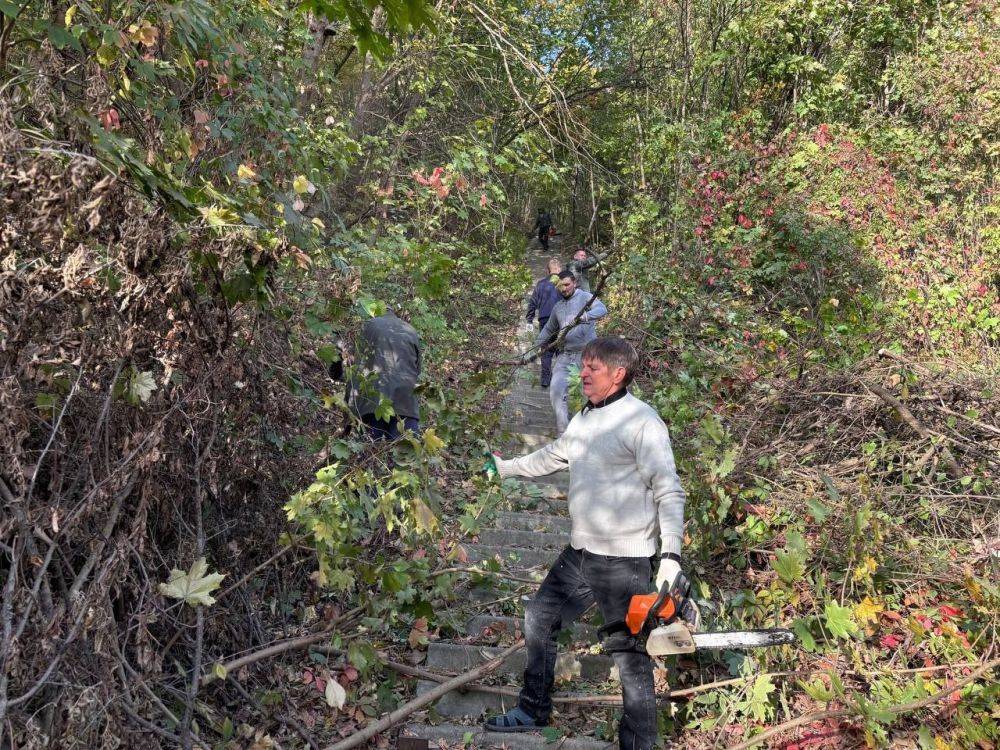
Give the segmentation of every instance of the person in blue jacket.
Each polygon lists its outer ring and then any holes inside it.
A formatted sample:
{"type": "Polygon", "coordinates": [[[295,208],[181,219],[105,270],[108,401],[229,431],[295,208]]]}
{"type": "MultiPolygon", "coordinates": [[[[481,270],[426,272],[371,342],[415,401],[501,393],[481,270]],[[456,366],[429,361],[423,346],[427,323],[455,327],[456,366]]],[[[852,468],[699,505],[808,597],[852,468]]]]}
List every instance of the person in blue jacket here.
{"type": "MultiPolygon", "coordinates": [[[[549,259],[548,264],[549,275],[540,279],[536,283],[528,302],[527,321],[530,325],[537,314],[540,329],[545,327],[551,314],[552,309],[561,296],[556,286],[559,274],[562,270],[562,265],[559,259],[554,257],[549,259]]],[[[542,388],[548,388],[550,384],[552,375],[552,363],[555,352],[549,349],[541,357],[541,370],[540,379],[542,388]]]]}

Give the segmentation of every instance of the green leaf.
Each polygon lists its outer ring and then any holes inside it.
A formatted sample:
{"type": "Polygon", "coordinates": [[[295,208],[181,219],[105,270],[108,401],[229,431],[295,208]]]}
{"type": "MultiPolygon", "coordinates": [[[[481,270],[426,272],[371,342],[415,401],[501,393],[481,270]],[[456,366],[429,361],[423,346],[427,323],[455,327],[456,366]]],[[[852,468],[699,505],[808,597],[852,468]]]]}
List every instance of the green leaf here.
{"type": "Polygon", "coordinates": [[[208,566],[205,558],[201,557],[194,562],[187,573],[178,569],[172,569],[167,582],[159,585],[159,593],[169,597],[179,599],[191,606],[209,606],[216,601],[210,593],[218,588],[225,576],[217,573],[207,574],[208,566]]]}
{"type": "Polygon", "coordinates": [[[347,657],[349,662],[360,671],[364,672],[378,662],[378,657],[373,647],[368,642],[361,640],[355,640],[349,645],[347,657]]]}
{"type": "Polygon", "coordinates": [[[780,579],[787,584],[792,584],[799,580],[803,577],[805,570],[805,557],[802,553],[790,550],[784,550],[775,552],[775,559],[772,563],[772,566],[777,573],[780,579]]]}
{"type": "Polygon", "coordinates": [[[563,735],[562,730],[550,726],[542,729],[541,733],[547,743],[552,743],[558,741],[563,735]]]}
{"type": "Polygon", "coordinates": [[[825,683],[818,679],[810,682],[799,681],[799,685],[810,697],[819,702],[829,703],[836,697],[834,692],[825,683]]]}
{"type": "Polygon", "coordinates": [[[459,517],[459,521],[462,532],[467,535],[476,535],[480,529],[479,520],[468,512],[459,517]]]}
{"type": "Polygon", "coordinates": [[[817,523],[822,524],[830,512],[830,509],[816,498],[810,498],[807,502],[807,508],[809,513],[817,523]]]}
{"type": "Polygon", "coordinates": [[[830,600],[826,605],[824,609],[825,624],[828,631],[837,638],[847,638],[857,631],[857,625],[854,621],[851,608],[842,606],[830,600]]]}
{"type": "Polygon", "coordinates": [[[113,45],[108,44],[104,44],[97,50],[96,55],[97,62],[103,67],[107,67],[114,63],[117,58],[118,52],[117,48],[113,45]]]}
{"type": "Polygon", "coordinates": [[[12,19],[16,18],[20,13],[23,7],[20,3],[9,2],[11,0],[0,0],[0,13],[12,19]]]}
{"type": "Polygon", "coordinates": [[[933,734],[926,725],[920,725],[918,732],[917,739],[920,750],[935,750],[935,743],[933,734]]]}
{"type": "Polygon", "coordinates": [[[152,372],[148,371],[134,371],[130,379],[126,396],[129,402],[135,405],[141,402],[146,403],[157,387],[154,380],[152,372]]]}
{"type": "Polygon", "coordinates": [[[79,41],[67,30],[63,24],[57,23],[46,24],[48,37],[52,43],[56,48],[61,50],[68,46],[72,47],[82,52],[82,47],[79,41]]]}
{"type": "Polygon", "coordinates": [[[811,652],[815,652],[817,645],[810,628],[811,618],[796,619],[793,624],[793,631],[801,643],[803,648],[811,652]]]}
{"type": "Polygon", "coordinates": [[[826,488],[828,494],[832,501],[837,502],[841,501],[841,496],[835,485],[830,477],[824,473],[820,472],[820,477],[826,488]]]}

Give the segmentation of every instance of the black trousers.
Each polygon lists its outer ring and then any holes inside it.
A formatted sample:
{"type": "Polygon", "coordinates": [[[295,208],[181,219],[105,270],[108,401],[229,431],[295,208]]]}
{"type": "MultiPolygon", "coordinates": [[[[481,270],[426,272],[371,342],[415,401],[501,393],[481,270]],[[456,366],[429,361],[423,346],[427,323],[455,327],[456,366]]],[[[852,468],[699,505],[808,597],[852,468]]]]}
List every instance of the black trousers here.
{"type": "Polygon", "coordinates": [[[374,414],[365,414],[360,418],[367,427],[369,436],[375,441],[384,440],[397,440],[400,436],[399,421],[403,422],[403,428],[419,434],[419,420],[414,417],[395,417],[388,420],[377,419],[374,414]]]}
{"type": "Polygon", "coordinates": [[[548,252],[549,248],[549,228],[547,227],[543,229],[540,229],[538,235],[538,239],[543,248],[544,252],[548,252]]]}
{"type": "MultiPolygon", "coordinates": [[[[525,627],[527,658],[523,687],[519,696],[519,706],[538,721],[547,723],[552,707],[551,697],[557,653],[555,634],[575,621],[595,600],[606,623],[623,619],[632,595],[652,592],[652,562],[650,558],[610,557],[566,547],[555,562],[526,610],[525,627]]],[[[613,657],[619,671],[624,703],[624,714],[619,727],[619,746],[624,750],[648,750],[654,747],[657,733],[656,706],[652,660],[643,650],[627,650],[614,653],[613,657]]]]}

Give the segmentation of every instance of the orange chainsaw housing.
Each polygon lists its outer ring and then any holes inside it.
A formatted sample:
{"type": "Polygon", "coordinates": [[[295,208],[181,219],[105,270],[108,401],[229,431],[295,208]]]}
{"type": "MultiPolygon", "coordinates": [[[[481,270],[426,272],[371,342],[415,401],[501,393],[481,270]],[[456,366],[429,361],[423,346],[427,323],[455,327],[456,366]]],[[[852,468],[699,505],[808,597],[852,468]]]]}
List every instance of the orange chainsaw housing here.
{"type": "MultiPolygon", "coordinates": [[[[638,635],[659,595],[656,592],[644,595],[633,595],[625,619],[629,632],[633,635],[638,635]]],[[[657,617],[669,621],[676,615],[676,604],[672,596],[667,596],[657,613],[657,617]]]]}

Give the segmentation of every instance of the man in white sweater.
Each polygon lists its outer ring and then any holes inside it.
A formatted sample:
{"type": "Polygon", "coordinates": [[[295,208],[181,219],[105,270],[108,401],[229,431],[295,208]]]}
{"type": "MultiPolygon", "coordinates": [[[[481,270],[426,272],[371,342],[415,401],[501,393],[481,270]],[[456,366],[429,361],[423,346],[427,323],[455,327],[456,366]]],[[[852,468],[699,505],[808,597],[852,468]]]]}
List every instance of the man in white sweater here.
{"type": "MultiPolygon", "coordinates": [[[[570,545],[563,550],[525,611],[527,662],[517,708],[488,720],[485,726],[491,731],[514,732],[535,730],[548,724],[557,651],[554,637],[596,602],[606,623],[623,619],[632,595],[652,592],[653,565],[659,551],[660,560],[655,587],[672,580],[680,570],[685,495],[677,474],[667,428],[654,409],[626,391],[638,364],[638,355],[630,343],[621,338],[605,337],[591,340],[582,351],[581,385],[588,401],[557,440],[526,456],[510,460],[494,457],[499,476],[538,477],[569,468],[569,508],[572,524],[570,545]]],[[[631,649],[613,653],[623,687],[624,713],[619,729],[619,746],[627,750],[647,750],[656,744],[656,705],[651,658],[634,642],[631,649]]]]}

